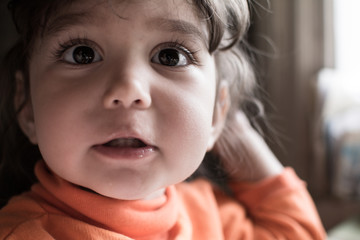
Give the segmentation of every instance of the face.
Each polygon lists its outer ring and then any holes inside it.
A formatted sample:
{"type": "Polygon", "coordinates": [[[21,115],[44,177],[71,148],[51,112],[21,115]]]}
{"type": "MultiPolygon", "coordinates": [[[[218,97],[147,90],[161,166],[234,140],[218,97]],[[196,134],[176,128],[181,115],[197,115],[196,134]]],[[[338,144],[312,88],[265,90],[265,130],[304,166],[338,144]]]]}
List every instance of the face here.
{"type": "Polygon", "coordinates": [[[57,175],[77,185],[83,186],[108,197],[123,199],[139,199],[151,197],[167,186],[184,180],[195,171],[203,159],[205,152],[211,148],[218,135],[216,129],[221,123],[213,118],[216,92],[216,79],[214,60],[207,50],[207,38],[205,22],[200,21],[187,1],[180,0],[166,1],[155,0],[145,1],[99,1],[93,0],[74,3],[52,19],[42,38],[37,42],[30,61],[30,77],[31,99],[20,120],[23,129],[33,143],[38,145],[46,163],[57,175]]]}

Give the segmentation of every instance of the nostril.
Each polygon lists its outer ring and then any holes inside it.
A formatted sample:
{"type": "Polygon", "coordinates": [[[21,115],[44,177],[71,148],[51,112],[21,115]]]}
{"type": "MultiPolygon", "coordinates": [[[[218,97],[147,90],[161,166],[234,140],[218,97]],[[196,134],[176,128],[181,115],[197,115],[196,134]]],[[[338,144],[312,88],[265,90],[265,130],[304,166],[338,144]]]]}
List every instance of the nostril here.
{"type": "Polygon", "coordinates": [[[129,83],[129,86],[121,86],[121,85],[116,88],[111,88],[104,93],[102,100],[105,108],[116,108],[121,106],[125,108],[133,107],[140,108],[148,108],[151,104],[151,96],[149,91],[142,86],[135,82],[136,83],[129,83]]]}
{"type": "MultiPolygon", "coordinates": [[[[121,101],[118,99],[114,99],[113,102],[114,105],[117,106],[119,105],[121,101]]],[[[136,99],[138,100],[134,100],[134,102],[137,106],[138,105],[142,103],[142,100],[140,99],[136,99]]]]}

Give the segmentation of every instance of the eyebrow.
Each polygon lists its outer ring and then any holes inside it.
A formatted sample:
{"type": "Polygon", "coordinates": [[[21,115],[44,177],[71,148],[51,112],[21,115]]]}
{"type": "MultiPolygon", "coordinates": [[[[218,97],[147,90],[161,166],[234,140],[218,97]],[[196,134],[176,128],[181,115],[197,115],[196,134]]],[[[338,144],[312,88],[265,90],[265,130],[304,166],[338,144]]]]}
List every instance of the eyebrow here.
{"type": "Polygon", "coordinates": [[[45,36],[49,35],[53,35],[59,32],[63,31],[72,26],[85,24],[94,23],[95,21],[93,16],[88,12],[81,12],[79,13],[73,13],[65,14],[61,15],[54,19],[49,21],[46,25],[43,34],[45,36]]]}
{"type": "MultiPolygon", "coordinates": [[[[147,22],[146,24],[149,28],[162,31],[194,36],[200,40],[207,46],[206,34],[202,31],[194,24],[190,22],[178,19],[158,18],[154,18],[147,22]]],[[[64,31],[70,27],[78,25],[95,24],[96,20],[99,16],[95,17],[91,12],[81,12],[75,13],[63,14],[52,20],[47,23],[43,33],[44,36],[54,35],[59,32],[64,31]]],[[[120,18],[125,21],[127,21],[130,19],[124,18],[120,18]]]]}
{"type": "Polygon", "coordinates": [[[194,36],[202,41],[206,44],[206,34],[202,31],[195,25],[187,21],[181,20],[175,19],[177,20],[171,19],[161,18],[157,18],[153,20],[152,20],[148,23],[149,27],[156,29],[159,29],[163,31],[166,31],[178,33],[186,35],[190,35],[194,36]]]}

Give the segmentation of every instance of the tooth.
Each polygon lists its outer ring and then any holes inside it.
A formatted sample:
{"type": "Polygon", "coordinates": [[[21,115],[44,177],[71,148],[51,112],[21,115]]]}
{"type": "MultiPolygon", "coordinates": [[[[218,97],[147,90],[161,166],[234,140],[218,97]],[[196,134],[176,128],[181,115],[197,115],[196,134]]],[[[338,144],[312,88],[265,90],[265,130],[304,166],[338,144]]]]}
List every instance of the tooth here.
{"type": "Polygon", "coordinates": [[[131,147],[136,148],[144,146],[144,144],[141,140],[132,138],[121,138],[110,141],[106,144],[107,146],[114,147],[131,147]]]}

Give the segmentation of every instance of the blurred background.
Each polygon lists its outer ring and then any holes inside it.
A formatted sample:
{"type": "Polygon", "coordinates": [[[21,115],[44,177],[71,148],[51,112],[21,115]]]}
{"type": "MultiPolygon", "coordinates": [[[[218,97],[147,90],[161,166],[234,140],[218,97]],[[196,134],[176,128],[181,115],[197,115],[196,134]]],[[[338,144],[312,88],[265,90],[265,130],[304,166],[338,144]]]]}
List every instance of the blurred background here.
{"type": "Polygon", "coordinates": [[[256,55],[260,84],[265,91],[266,112],[272,124],[278,132],[279,141],[268,135],[268,142],[280,160],[286,165],[294,167],[300,177],[306,181],[309,189],[316,202],[321,218],[332,239],[339,239],[343,240],[360,239],[360,147],[360,73],[359,68],[360,44],[360,13],[360,0],[258,0],[253,2],[253,24],[250,30],[249,41],[259,53],[256,55]]]}
{"type": "MultiPolygon", "coordinates": [[[[323,222],[333,239],[358,239],[351,236],[360,236],[360,224],[358,220],[360,213],[360,74],[359,70],[360,42],[360,27],[359,0],[252,0],[252,26],[249,33],[248,40],[253,47],[255,60],[267,116],[277,132],[277,137],[267,135],[267,140],[273,150],[283,164],[294,168],[301,178],[305,180],[316,203],[323,222]]],[[[0,57],[2,58],[17,37],[6,7],[7,0],[1,0],[0,13],[0,57]]]]}

